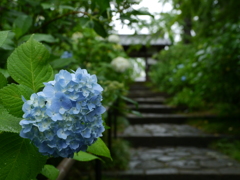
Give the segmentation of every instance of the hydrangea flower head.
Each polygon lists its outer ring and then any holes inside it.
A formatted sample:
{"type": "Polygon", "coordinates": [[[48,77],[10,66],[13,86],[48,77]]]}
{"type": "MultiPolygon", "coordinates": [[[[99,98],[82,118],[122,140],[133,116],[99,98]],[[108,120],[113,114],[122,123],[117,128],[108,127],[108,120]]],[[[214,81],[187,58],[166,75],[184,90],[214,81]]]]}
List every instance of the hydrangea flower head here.
{"type": "Polygon", "coordinates": [[[128,60],[122,57],[118,57],[114,59],[113,59],[111,63],[111,65],[115,71],[119,72],[123,72],[130,68],[130,64],[128,60]]]}
{"type": "Polygon", "coordinates": [[[182,76],[181,79],[183,81],[187,80],[186,79],[186,76],[182,76]]]}
{"type": "Polygon", "coordinates": [[[91,75],[84,69],[78,68],[76,72],[70,73],[68,71],[62,70],[56,75],[54,80],[45,84],[43,91],[31,95],[30,100],[25,100],[22,108],[24,112],[23,118],[20,122],[22,129],[20,133],[21,137],[30,139],[39,149],[39,152],[45,155],[57,157],[73,157],[75,152],[86,151],[87,147],[94,143],[98,137],[101,137],[104,130],[103,122],[101,116],[105,112],[105,108],[101,104],[102,97],[101,94],[103,89],[97,82],[97,78],[95,75],[91,75]]]}
{"type": "Polygon", "coordinates": [[[120,39],[118,35],[112,34],[113,35],[108,36],[108,41],[112,43],[120,43],[120,39]]]}
{"type": "Polygon", "coordinates": [[[72,53],[68,52],[69,51],[64,51],[64,52],[61,56],[61,58],[71,58],[72,57],[72,53]]]}

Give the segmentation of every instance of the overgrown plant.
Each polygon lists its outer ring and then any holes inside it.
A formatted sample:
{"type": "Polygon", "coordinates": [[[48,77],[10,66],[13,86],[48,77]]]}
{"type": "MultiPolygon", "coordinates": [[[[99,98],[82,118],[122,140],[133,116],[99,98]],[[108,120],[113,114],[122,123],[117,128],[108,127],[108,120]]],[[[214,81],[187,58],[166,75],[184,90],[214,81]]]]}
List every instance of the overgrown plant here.
{"type": "MultiPolygon", "coordinates": [[[[0,118],[0,143],[1,160],[0,171],[0,179],[12,180],[34,179],[40,171],[49,178],[54,180],[58,175],[58,171],[51,166],[44,164],[49,157],[72,157],[77,160],[83,161],[87,161],[100,158],[94,155],[105,156],[111,158],[110,154],[108,149],[100,138],[101,134],[104,130],[101,118],[104,109],[101,105],[101,95],[102,87],[97,82],[96,76],[89,75],[86,70],[79,69],[75,72],[71,74],[67,71],[63,70],[53,78],[54,74],[52,68],[48,63],[49,53],[43,44],[39,43],[31,37],[27,42],[17,47],[9,57],[7,61],[7,69],[9,74],[15,83],[7,84],[7,80],[1,73],[0,80],[0,107],[1,111],[0,118]],[[40,91],[44,85],[45,82],[45,88],[40,91]]],[[[7,37],[8,32],[0,32],[0,47],[7,37]]]]}

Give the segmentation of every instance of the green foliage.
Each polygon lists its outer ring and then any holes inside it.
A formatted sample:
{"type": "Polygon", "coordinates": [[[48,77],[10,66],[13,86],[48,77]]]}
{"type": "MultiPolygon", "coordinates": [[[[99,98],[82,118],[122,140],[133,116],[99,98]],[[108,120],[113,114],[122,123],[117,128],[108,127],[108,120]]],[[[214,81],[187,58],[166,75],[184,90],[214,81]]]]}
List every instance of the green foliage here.
{"type": "Polygon", "coordinates": [[[19,40],[19,43],[21,43],[30,39],[31,37],[37,41],[42,42],[53,43],[57,41],[55,39],[52,35],[48,34],[42,34],[38,33],[40,34],[34,34],[34,36],[30,35],[26,35],[19,40]]]}
{"type": "Polygon", "coordinates": [[[224,140],[220,140],[212,144],[211,147],[237,160],[240,161],[240,141],[238,140],[232,141],[234,140],[222,139],[224,140]]]}
{"type": "Polygon", "coordinates": [[[48,179],[52,180],[56,180],[59,174],[59,170],[52,165],[47,164],[45,165],[44,166],[42,170],[41,169],[41,174],[42,174],[48,178],[48,179]]]}
{"type": "MultiPolygon", "coordinates": [[[[0,30],[0,49],[0,128],[0,153],[2,157],[0,161],[0,179],[9,180],[20,180],[35,179],[38,173],[41,173],[50,179],[56,179],[58,172],[52,165],[45,165],[47,157],[42,156],[29,140],[20,138],[18,134],[21,129],[19,123],[23,114],[22,109],[23,101],[22,97],[28,100],[32,93],[36,93],[43,87],[43,83],[51,80],[55,72],[61,69],[73,70],[79,67],[87,69],[90,73],[96,74],[104,89],[105,105],[111,106],[115,100],[126,93],[126,86],[131,80],[132,69],[122,73],[115,72],[110,64],[113,59],[119,56],[127,58],[121,45],[110,42],[105,38],[112,32],[112,27],[111,22],[113,14],[120,16],[123,23],[125,19],[129,19],[131,24],[137,23],[137,15],[150,15],[144,10],[137,10],[131,7],[138,2],[129,0],[119,1],[106,0],[102,1],[95,0],[87,1],[60,0],[62,1],[49,0],[37,1],[22,0],[20,1],[1,1],[0,16],[1,21],[0,30]],[[61,56],[64,51],[72,52],[73,57],[63,58],[61,56]],[[119,15],[127,10],[127,12],[124,17],[119,15]],[[114,7],[110,7],[110,3],[114,3],[114,7]]],[[[75,159],[83,161],[87,161],[100,158],[96,156],[102,156],[112,160],[110,153],[108,149],[101,139],[98,139],[95,144],[89,147],[87,153],[81,152],[75,155],[75,159]]]]}
{"type": "Polygon", "coordinates": [[[89,152],[96,155],[107,157],[111,159],[112,161],[111,155],[109,150],[105,144],[102,140],[101,138],[98,138],[96,142],[90,146],[88,147],[87,152],[89,152]]]}
{"type": "Polygon", "coordinates": [[[128,142],[120,139],[119,139],[112,141],[112,153],[113,161],[111,161],[108,159],[106,159],[104,165],[103,163],[103,168],[109,170],[126,170],[128,168],[128,164],[130,159],[130,147],[128,142]]]}
{"type": "Polygon", "coordinates": [[[0,136],[0,152],[1,156],[0,163],[0,168],[1,172],[0,175],[0,179],[9,180],[25,180],[30,179],[28,180],[35,178],[38,173],[40,172],[44,165],[46,161],[46,157],[42,156],[38,151],[36,147],[30,143],[30,141],[26,139],[20,138],[18,134],[10,133],[1,133],[0,136]]]}
{"type": "Polygon", "coordinates": [[[1,31],[0,34],[0,47],[1,47],[7,38],[9,31],[1,31]]]}
{"type": "Polygon", "coordinates": [[[8,132],[19,133],[21,129],[21,125],[20,127],[19,123],[22,119],[23,118],[14,117],[13,115],[9,114],[9,113],[1,104],[0,106],[0,131],[3,132],[8,132]]]}
{"type": "Polygon", "coordinates": [[[74,154],[73,160],[74,159],[78,161],[85,161],[83,162],[87,161],[90,161],[98,159],[100,159],[100,158],[92,154],[85,152],[81,151],[79,152],[74,154]]]}
{"type": "Polygon", "coordinates": [[[22,117],[23,113],[22,108],[23,103],[22,96],[26,99],[30,99],[30,97],[33,92],[33,90],[23,85],[9,84],[11,85],[9,85],[5,87],[0,90],[0,99],[3,105],[8,111],[11,114],[17,117],[22,117]]]}
{"type": "Polygon", "coordinates": [[[7,81],[7,80],[4,75],[0,72],[0,89],[4,87],[5,85],[6,87],[7,81]]]}
{"type": "Polygon", "coordinates": [[[32,17],[25,15],[21,15],[17,17],[13,23],[13,31],[15,34],[16,38],[19,38],[20,37],[28,31],[32,24],[32,17]]]}
{"type": "Polygon", "coordinates": [[[172,3],[175,11],[180,9],[179,13],[172,14],[174,21],[169,27],[171,29],[175,22],[184,30],[181,33],[182,37],[182,41],[166,50],[159,53],[156,57],[160,62],[151,69],[150,75],[153,82],[161,90],[173,95],[170,104],[179,105],[186,105],[193,109],[204,109],[212,108],[217,110],[222,114],[232,114],[239,113],[239,100],[240,85],[238,79],[240,79],[239,53],[240,49],[239,42],[239,11],[233,11],[239,4],[239,2],[231,0],[227,2],[222,0],[216,1],[212,0],[206,1],[197,1],[198,3],[188,0],[173,0],[172,3]],[[194,32],[194,37],[190,32],[194,32]]]}
{"type": "Polygon", "coordinates": [[[188,123],[189,124],[198,128],[205,132],[215,134],[220,134],[235,135],[239,135],[240,133],[240,123],[238,120],[234,119],[233,119],[229,117],[226,121],[223,121],[223,119],[219,119],[203,120],[205,119],[197,120],[189,120],[188,123]]]}
{"type": "Polygon", "coordinates": [[[38,92],[36,91],[41,87],[43,87],[43,82],[47,82],[48,81],[52,78],[53,74],[51,66],[48,64],[47,60],[49,56],[49,53],[45,47],[40,43],[33,39],[30,39],[30,40],[20,46],[14,50],[14,51],[8,59],[8,71],[11,76],[15,81],[19,83],[27,86],[34,90],[34,92],[38,92]]]}

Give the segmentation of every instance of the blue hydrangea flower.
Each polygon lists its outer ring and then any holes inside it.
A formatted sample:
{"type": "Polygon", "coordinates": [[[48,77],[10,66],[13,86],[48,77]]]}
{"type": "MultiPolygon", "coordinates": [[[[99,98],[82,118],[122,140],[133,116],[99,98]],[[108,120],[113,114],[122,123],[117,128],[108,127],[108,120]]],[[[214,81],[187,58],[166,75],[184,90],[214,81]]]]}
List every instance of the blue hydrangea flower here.
{"type": "Polygon", "coordinates": [[[68,71],[62,70],[56,75],[54,80],[43,84],[45,84],[43,91],[31,95],[30,100],[25,100],[22,108],[24,112],[23,118],[20,122],[22,129],[20,133],[21,137],[30,139],[39,149],[39,152],[45,155],[57,157],[73,157],[74,152],[82,151],[86,151],[87,147],[94,143],[98,137],[101,137],[104,130],[103,122],[101,116],[105,112],[105,108],[101,104],[102,98],[101,94],[103,89],[97,82],[97,78],[95,75],[91,75],[84,69],[79,68],[76,72],[70,73],[68,71]]]}
{"type": "Polygon", "coordinates": [[[64,51],[64,52],[61,56],[61,58],[71,58],[72,57],[72,53],[68,52],[69,51],[64,51]]]}
{"type": "Polygon", "coordinates": [[[187,80],[186,79],[186,76],[182,76],[181,79],[183,81],[187,80]]]}

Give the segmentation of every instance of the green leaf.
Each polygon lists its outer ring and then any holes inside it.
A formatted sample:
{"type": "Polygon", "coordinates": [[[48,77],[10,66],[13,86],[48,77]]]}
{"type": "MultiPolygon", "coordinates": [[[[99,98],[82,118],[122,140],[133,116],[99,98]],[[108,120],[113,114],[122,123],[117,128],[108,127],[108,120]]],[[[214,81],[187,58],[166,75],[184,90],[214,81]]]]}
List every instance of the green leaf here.
{"type": "MultiPolygon", "coordinates": [[[[52,35],[48,34],[34,34],[33,39],[34,39],[40,42],[44,41],[45,42],[52,43],[56,42],[56,40],[52,35]]],[[[23,36],[19,41],[19,43],[29,40],[32,35],[25,35],[27,36],[23,36]]]]}
{"type": "Polygon", "coordinates": [[[45,9],[55,8],[53,4],[51,3],[41,3],[42,8],[45,9]]]}
{"type": "Polygon", "coordinates": [[[65,5],[59,5],[59,10],[68,9],[68,10],[72,10],[73,11],[77,9],[71,6],[65,5]]]}
{"type": "Polygon", "coordinates": [[[96,142],[90,146],[88,147],[87,152],[93,153],[93,154],[106,157],[110,158],[112,160],[110,152],[108,148],[102,140],[101,138],[98,138],[96,142]]]}
{"type": "Polygon", "coordinates": [[[33,90],[26,86],[22,85],[11,84],[1,89],[0,90],[0,99],[3,105],[9,112],[11,114],[17,117],[22,117],[23,113],[22,108],[23,103],[22,96],[26,99],[30,99],[29,97],[34,93],[33,90]]]}
{"type": "Polygon", "coordinates": [[[93,28],[93,23],[90,19],[89,17],[80,17],[79,20],[80,25],[84,28],[93,28]]]}
{"type": "Polygon", "coordinates": [[[7,85],[7,80],[4,75],[0,72],[0,89],[7,85]]]}
{"type": "Polygon", "coordinates": [[[7,70],[5,69],[1,69],[0,67],[0,73],[2,73],[6,79],[9,77],[9,74],[7,70]]]}
{"type": "Polygon", "coordinates": [[[134,99],[131,99],[125,96],[120,96],[121,99],[122,97],[122,99],[135,105],[136,108],[138,108],[138,102],[133,100],[134,99]]]}
{"type": "Polygon", "coordinates": [[[44,165],[44,166],[41,172],[41,174],[42,174],[48,178],[48,179],[52,180],[56,180],[59,174],[59,170],[55,167],[53,165],[49,165],[48,164],[44,165]]]}
{"type": "Polygon", "coordinates": [[[10,32],[9,30],[7,37],[4,41],[2,45],[1,46],[2,49],[7,50],[11,50],[11,51],[15,49],[15,44],[13,40],[14,37],[15,39],[15,33],[14,32],[10,32]]]}
{"type": "Polygon", "coordinates": [[[0,152],[1,156],[0,161],[0,179],[3,180],[28,180],[36,178],[37,174],[41,171],[45,163],[47,158],[40,154],[35,146],[30,143],[30,140],[21,138],[18,134],[10,133],[1,133],[0,136],[0,152]]]}
{"type": "Polygon", "coordinates": [[[98,21],[94,20],[93,23],[94,21],[94,27],[93,28],[97,34],[105,38],[106,36],[107,38],[108,34],[103,25],[104,24],[102,24],[98,21]]]}
{"type": "Polygon", "coordinates": [[[13,116],[9,114],[7,110],[1,105],[0,106],[0,131],[4,132],[8,132],[19,133],[21,130],[21,125],[20,127],[19,123],[22,119],[23,118],[18,118],[13,116]]]}
{"type": "Polygon", "coordinates": [[[131,113],[137,116],[142,117],[142,114],[138,111],[131,110],[130,113],[131,113]]]}
{"type": "Polygon", "coordinates": [[[22,16],[18,16],[18,18],[16,18],[13,24],[13,31],[15,32],[16,36],[17,39],[28,31],[32,24],[32,17],[30,16],[24,15],[20,15],[22,16]]]}
{"type": "Polygon", "coordinates": [[[12,53],[8,59],[7,63],[8,71],[11,76],[14,80],[20,84],[26,85],[27,86],[34,90],[34,92],[37,92],[39,88],[43,86],[43,82],[47,82],[48,81],[52,78],[53,74],[53,72],[52,67],[48,64],[47,60],[49,56],[49,52],[48,51],[44,46],[44,45],[31,38],[30,40],[16,48],[13,53],[12,53]]]}
{"type": "Polygon", "coordinates": [[[75,62],[75,59],[73,58],[59,58],[61,59],[56,59],[50,63],[54,69],[64,68],[65,67],[69,65],[70,63],[75,62]]]}
{"type": "Polygon", "coordinates": [[[3,45],[8,36],[9,31],[0,31],[0,47],[3,45]]]}
{"type": "Polygon", "coordinates": [[[109,0],[100,0],[102,1],[96,0],[95,2],[97,3],[100,8],[100,12],[102,12],[106,10],[106,9],[111,7],[110,6],[109,0]]]}
{"type": "Polygon", "coordinates": [[[102,160],[100,158],[92,154],[90,154],[86,152],[81,151],[79,152],[74,154],[73,160],[74,159],[78,161],[89,161],[97,159],[98,159],[102,160]]]}

